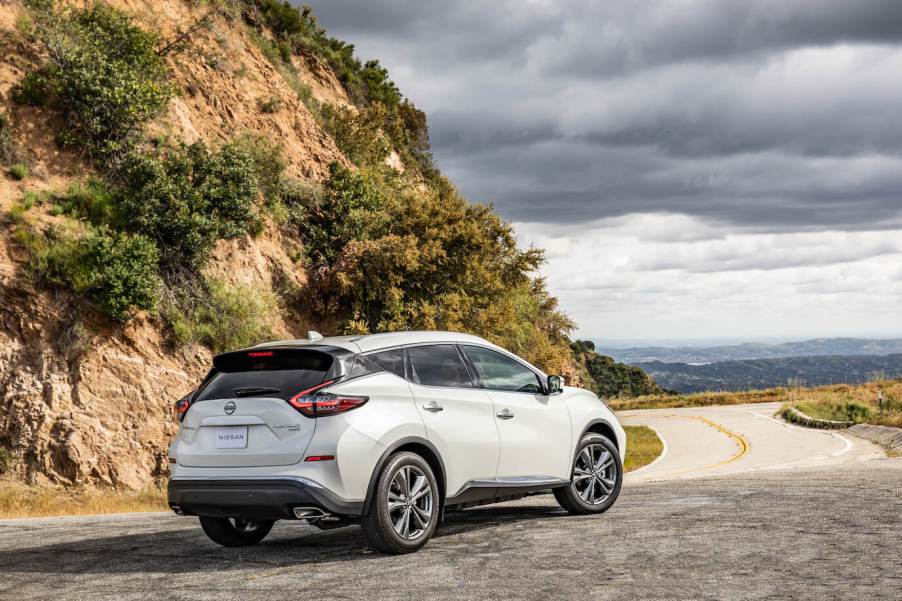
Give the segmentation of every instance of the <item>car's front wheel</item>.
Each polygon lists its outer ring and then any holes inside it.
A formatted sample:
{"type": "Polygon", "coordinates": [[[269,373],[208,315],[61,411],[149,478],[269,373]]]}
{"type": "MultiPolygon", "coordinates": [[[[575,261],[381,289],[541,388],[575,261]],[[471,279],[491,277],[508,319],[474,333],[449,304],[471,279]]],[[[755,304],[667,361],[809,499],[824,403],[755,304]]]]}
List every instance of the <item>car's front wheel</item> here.
{"type": "Polygon", "coordinates": [[[581,439],[574,458],[570,486],[554,489],[554,494],[560,505],[570,513],[584,515],[604,512],[614,504],[621,489],[623,473],[622,461],[616,446],[607,437],[594,433],[589,433],[581,439]]]}
{"type": "Polygon", "coordinates": [[[425,545],[437,527],[440,511],[440,498],[436,480],[430,465],[419,455],[408,452],[401,452],[390,457],[381,471],[367,512],[362,519],[362,526],[371,544],[382,552],[398,554],[413,552],[425,545]]]}
{"type": "Polygon", "coordinates": [[[256,544],[266,537],[272,528],[274,521],[248,521],[238,518],[219,518],[199,517],[202,528],[209,538],[218,544],[228,547],[248,546],[256,544]]]}

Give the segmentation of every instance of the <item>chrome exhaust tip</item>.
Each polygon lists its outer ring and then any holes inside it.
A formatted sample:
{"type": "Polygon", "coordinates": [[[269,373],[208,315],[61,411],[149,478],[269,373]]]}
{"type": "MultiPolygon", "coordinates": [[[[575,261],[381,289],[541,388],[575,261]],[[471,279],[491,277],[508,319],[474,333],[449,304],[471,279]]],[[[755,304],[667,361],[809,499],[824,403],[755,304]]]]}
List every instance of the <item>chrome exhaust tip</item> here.
{"type": "Polygon", "coordinates": [[[181,508],[177,505],[172,505],[171,508],[175,514],[179,515],[183,515],[183,512],[181,508]]]}
{"type": "Polygon", "coordinates": [[[294,507],[293,512],[294,516],[298,519],[316,520],[317,519],[323,518],[329,515],[321,509],[312,507],[294,507]]]}

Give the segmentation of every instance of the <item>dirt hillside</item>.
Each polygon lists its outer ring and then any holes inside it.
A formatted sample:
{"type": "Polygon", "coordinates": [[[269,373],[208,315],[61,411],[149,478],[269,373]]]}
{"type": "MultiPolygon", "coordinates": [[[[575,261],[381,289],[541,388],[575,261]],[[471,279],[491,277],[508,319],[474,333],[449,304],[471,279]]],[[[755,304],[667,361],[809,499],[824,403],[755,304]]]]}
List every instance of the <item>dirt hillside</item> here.
{"type": "MultiPolygon", "coordinates": [[[[0,175],[0,406],[0,446],[6,454],[6,471],[27,482],[92,483],[138,488],[167,474],[165,451],[176,426],[169,414],[172,402],[193,387],[209,366],[211,352],[199,345],[170,349],[155,317],[142,314],[120,326],[89,315],[82,316],[87,326],[73,327],[72,312],[80,309],[66,295],[37,290],[24,275],[26,257],[15,241],[9,212],[27,191],[57,191],[90,174],[91,168],[73,151],[60,150],[54,142],[57,120],[50,110],[23,106],[12,101],[10,92],[28,70],[43,61],[39,49],[24,43],[18,33],[26,10],[21,2],[2,2],[0,8],[0,108],[10,116],[20,148],[30,166],[30,176],[22,181],[0,175]]],[[[172,58],[169,67],[177,92],[164,115],[150,126],[150,135],[190,142],[201,140],[214,143],[251,131],[281,145],[289,175],[303,181],[322,180],[331,161],[350,164],[254,42],[244,24],[226,15],[214,15],[207,26],[193,33],[190,47],[172,58]],[[262,101],[272,101],[279,109],[268,114],[258,110],[262,101]]],[[[298,245],[269,224],[261,235],[219,242],[205,271],[234,282],[272,288],[275,273],[301,284],[306,276],[291,257],[298,245]]],[[[165,39],[172,40],[204,16],[210,5],[176,0],[110,2],[165,39]]],[[[300,78],[318,100],[346,106],[349,98],[335,76],[321,61],[293,58],[300,78]]],[[[271,315],[277,333],[289,338],[316,324],[283,322],[279,315],[271,315]]],[[[59,219],[46,210],[31,210],[28,218],[40,225],[59,219]]]]}

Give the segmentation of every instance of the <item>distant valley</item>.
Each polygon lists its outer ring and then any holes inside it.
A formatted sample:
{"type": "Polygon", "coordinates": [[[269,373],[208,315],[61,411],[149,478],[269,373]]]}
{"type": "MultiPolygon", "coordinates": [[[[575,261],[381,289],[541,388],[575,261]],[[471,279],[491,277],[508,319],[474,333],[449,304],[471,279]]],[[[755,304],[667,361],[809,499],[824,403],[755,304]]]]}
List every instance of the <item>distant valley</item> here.
{"type": "Polygon", "coordinates": [[[625,348],[610,347],[605,345],[603,341],[596,341],[596,349],[598,353],[609,356],[620,362],[636,364],[658,361],[664,362],[701,363],[755,359],[769,359],[820,356],[839,356],[888,355],[902,352],[902,338],[891,339],[839,338],[821,338],[808,340],[775,344],[755,343],[697,347],[693,346],[674,347],[656,346],[640,346],[625,348]]]}
{"type": "Polygon", "coordinates": [[[657,361],[632,363],[650,374],[662,388],[682,393],[708,391],[736,391],[784,386],[791,382],[812,386],[836,383],[859,383],[866,382],[878,374],[888,378],[902,377],[902,352],[883,356],[847,355],[811,356],[719,361],[702,364],[691,364],[683,362],[665,362],[657,361]]]}

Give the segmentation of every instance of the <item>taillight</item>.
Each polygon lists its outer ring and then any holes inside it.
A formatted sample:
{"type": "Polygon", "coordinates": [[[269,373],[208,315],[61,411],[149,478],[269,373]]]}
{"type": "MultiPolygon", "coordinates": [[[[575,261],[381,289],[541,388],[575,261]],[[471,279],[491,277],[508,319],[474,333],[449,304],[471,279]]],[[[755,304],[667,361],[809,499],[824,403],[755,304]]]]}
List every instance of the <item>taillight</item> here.
{"type": "Polygon", "coordinates": [[[307,417],[323,417],[342,413],[360,407],[368,401],[368,397],[339,394],[321,393],[316,392],[335,382],[330,380],[298,393],[288,400],[289,404],[307,417]]]}
{"type": "Polygon", "coordinates": [[[191,393],[178,401],[173,405],[173,414],[175,418],[179,421],[183,421],[184,417],[188,410],[190,406],[190,399],[191,393]]]}

